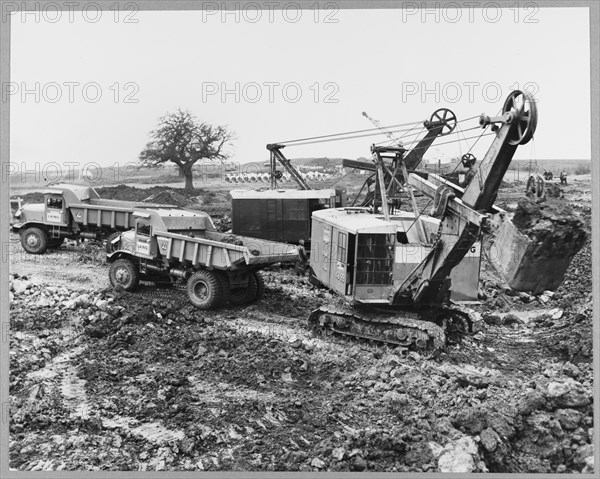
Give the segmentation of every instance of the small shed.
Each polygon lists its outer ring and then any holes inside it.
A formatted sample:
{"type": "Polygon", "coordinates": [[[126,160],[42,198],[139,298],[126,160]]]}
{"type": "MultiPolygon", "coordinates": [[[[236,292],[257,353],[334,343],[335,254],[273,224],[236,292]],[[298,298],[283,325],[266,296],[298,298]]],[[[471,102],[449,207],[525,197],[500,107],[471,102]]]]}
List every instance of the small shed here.
{"type": "Polygon", "coordinates": [[[328,208],[333,208],[345,205],[346,199],[344,190],[338,189],[329,189],[307,190],[283,189],[274,190],[266,189],[264,190],[234,190],[230,192],[232,200],[232,233],[239,235],[290,243],[310,242],[311,234],[311,217],[313,212],[328,208]]]}

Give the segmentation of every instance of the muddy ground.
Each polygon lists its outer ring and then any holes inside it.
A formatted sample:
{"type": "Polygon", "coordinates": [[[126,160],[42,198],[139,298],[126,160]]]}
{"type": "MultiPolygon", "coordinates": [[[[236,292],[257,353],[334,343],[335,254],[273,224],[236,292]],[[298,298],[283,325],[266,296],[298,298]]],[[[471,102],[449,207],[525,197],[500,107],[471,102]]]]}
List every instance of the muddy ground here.
{"type": "MultiPolygon", "coordinates": [[[[108,286],[108,269],[101,245],[67,243],[57,251],[40,256],[26,255],[13,234],[11,264],[13,299],[10,308],[10,467],[19,470],[166,470],[480,472],[593,472],[592,323],[591,245],[589,240],[576,256],[560,289],[535,296],[510,291],[484,259],[478,311],[484,314],[485,330],[449,345],[433,360],[414,353],[403,355],[391,348],[329,336],[312,336],[305,321],[311,310],[333,300],[329,292],[311,287],[305,276],[292,269],[272,269],[265,273],[267,288],[264,300],[248,307],[229,306],[215,312],[200,312],[189,305],[181,288],[157,289],[147,283],[137,293],[115,293],[108,286]]],[[[588,181],[569,184],[565,197],[591,224],[591,188],[588,181]]],[[[507,207],[522,197],[521,186],[503,188],[498,203],[507,207]]]]}

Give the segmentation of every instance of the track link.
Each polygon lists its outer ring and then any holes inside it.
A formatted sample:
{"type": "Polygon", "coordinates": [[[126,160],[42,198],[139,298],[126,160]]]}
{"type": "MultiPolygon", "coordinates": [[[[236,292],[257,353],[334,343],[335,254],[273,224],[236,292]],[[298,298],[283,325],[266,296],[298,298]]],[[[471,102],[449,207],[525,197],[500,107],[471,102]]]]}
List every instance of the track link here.
{"type": "Polygon", "coordinates": [[[309,326],[315,331],[329,330],[342,335],[396,345],[406,349],[411,349],[428,353],[434,353],[443,347],[446,341],[445,329],[432,322],[419,319],[416,313],[405,313],[404,316],[357,312],[351,308],[336,308],[324,306],[312,312],[309,318],[309,326]]]}
{"type": "Polygon", "coordinates": [[[358,311],[350,306],[323,306],[313,311],[309,317],[309,326],[314,332],[330,331],[340,335],[396,345],[406,350],[414,350],[428,354],[435,354],[446,344],[447,336],[447,331],[453,333],[467,334],[478,331],[481,324],[481,314],[465,307],[453,305],[440,308],[436,323],[431,320],[421,319],[420,313],[410,311],[399,313],[366,312],[358,311]]]}

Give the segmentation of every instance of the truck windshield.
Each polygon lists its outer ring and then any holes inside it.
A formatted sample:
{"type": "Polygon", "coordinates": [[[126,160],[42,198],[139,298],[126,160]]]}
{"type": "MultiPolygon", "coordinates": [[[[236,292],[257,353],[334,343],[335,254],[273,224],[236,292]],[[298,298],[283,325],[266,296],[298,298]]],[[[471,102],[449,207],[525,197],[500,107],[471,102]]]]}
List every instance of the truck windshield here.
{"type": "Polygon", "coordinates": [[[63,205],[63,200],[59,198],[55,198],[49,197],[47,200],[47,207],[50,208],[58,209],[62,209],[63,205]]]}
{"type": "Polygon", "coordinates": [[[150,236],[150,231],[151,227],[150,224],[144,223],[138,223],[137,226],[137,230],[136,230],[138,235],[149,236],[150,236]]]}

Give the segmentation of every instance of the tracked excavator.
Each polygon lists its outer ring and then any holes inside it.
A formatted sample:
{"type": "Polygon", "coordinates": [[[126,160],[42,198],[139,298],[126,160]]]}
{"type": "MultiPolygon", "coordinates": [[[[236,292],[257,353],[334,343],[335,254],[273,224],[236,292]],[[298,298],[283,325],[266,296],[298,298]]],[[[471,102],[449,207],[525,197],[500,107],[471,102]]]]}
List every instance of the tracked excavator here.
{"type": "MultiPolygon", "coordinates": [[[[492,130],[494,138],[485,156],[478,162],[470,165],[473,170],[465,187],[460,187],[439,175],[413,170],[415,158],[404,158],[401,147],[372,148],[374,169],[378,178],[381,212],[372,208],[353,207],[329,209],[313,212],[312,219],[310,277],[313,284],[326,287],[339,294],[339,302],[313,310],[308,324],[317,332],[325,331],[392,344],[408,349],[435,351],[444,345],[449,331],[474,332],[480,318],[475,312],[450,301],[452,272],[465,258],[475,243],[479,241],[492,215],[498,211],[494,204],[503,177],[519,145],[526,144],[533,136],[537,123],[537,108],[535,99],[527,91],[514,91],[506,98],[500,116],[480,115],[479,126],[492,130]],[[399,187],[420,192],[430,198],[433,205],[429,212],[420,212],[414,207],[412,213],[390,209],[386,188],[385,174],[392,176],[399,187]],[[394,173],[385,162],[383,153],[393,154],[401,174],[394,173]]],[[[438,136],[439,132],[432,131],[431,138],[438,136]]]]}

